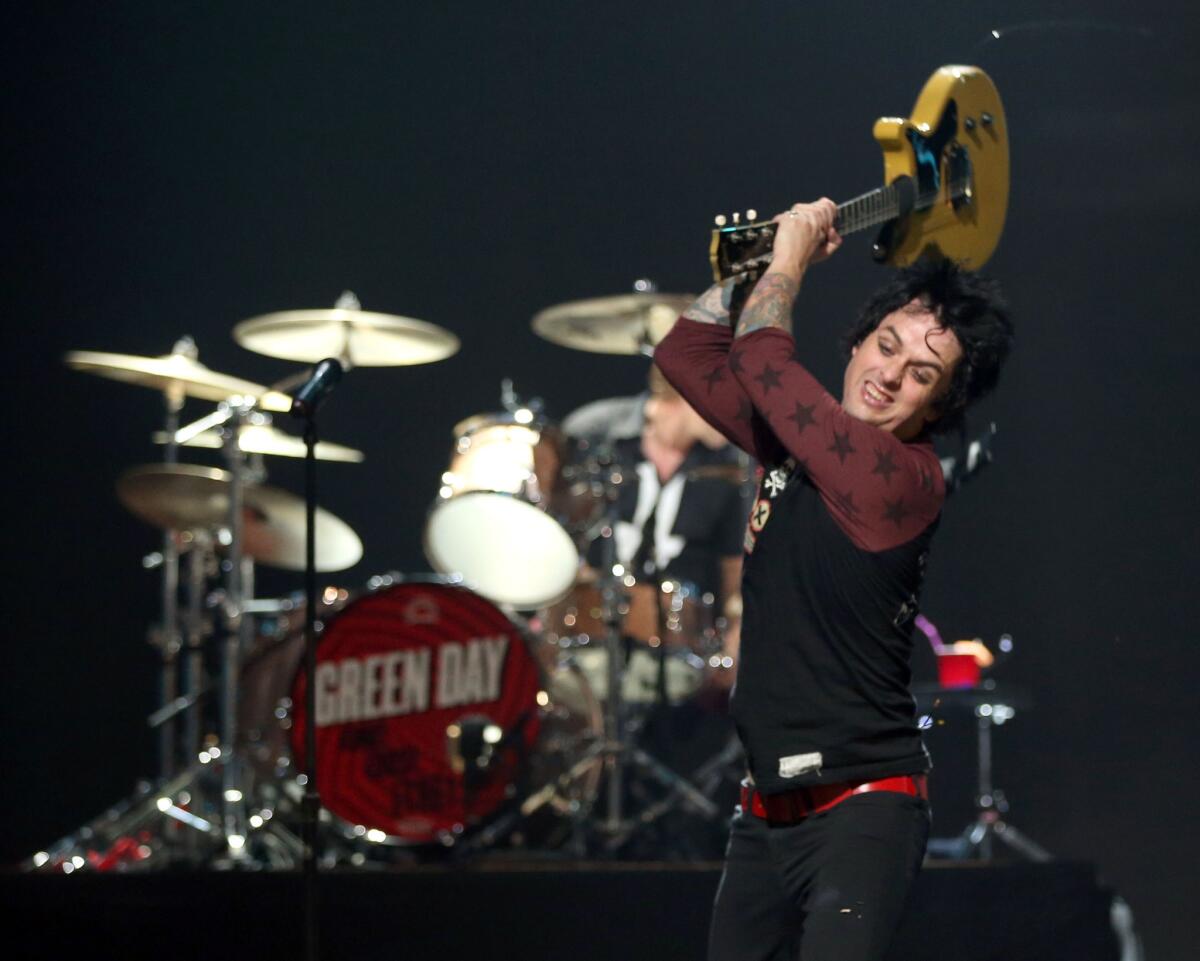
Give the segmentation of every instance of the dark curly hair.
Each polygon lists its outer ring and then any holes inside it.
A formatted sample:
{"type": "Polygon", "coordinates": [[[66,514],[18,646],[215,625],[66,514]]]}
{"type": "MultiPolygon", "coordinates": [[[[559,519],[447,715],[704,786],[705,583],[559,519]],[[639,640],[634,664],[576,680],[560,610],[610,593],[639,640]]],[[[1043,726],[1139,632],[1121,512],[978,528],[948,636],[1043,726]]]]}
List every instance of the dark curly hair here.
{"type": "Polygon", "coordinates": [[[918,298],[935,314],[942,326],[955,334],[963,350],[963,357],[956,366],[948,388],[935,404],[939,417],[929,426],[932,433],[944,433],[961,427],[969,405],[992,390],[998,381],[1000,371],[1012,347],[1014,334],[1007,307],[997,282],[965,269],[950,260],[925,257],[896,272],[890,282],[876,292],[863,307],[856,323],[843,337],[843,346],[847,355],[881,324],[886,316],[918,298]]]}

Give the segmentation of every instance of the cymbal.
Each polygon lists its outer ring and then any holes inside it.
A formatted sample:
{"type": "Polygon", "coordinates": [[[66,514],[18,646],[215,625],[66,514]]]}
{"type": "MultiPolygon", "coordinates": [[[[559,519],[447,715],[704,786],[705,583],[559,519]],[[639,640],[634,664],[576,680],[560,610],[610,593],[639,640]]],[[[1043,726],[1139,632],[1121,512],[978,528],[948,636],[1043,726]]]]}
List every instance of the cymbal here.
{"type": "MultiPolygon", "coordinates": [[[[230,473],[219,469],[183,464],[151,464],[132,468],[120,477],[116,486],[119,499],[136,516],[156,527],[171,530],[214,529],[228,526],[230,473]]],[[[243,548],[246,554],[262,564],[295,571],[305,569],[305,500],[284,490],[263,485],[245,485],[243,492],[245,506],[243,548]]],[[[318,571],[338,571],[352,566],[362,558],[362,543],[349,525],[319,507],[316,512],[316,567],[318,571]]]]}
{"type": "Polygon", "coordinates": [[[184,354],[170,354],[157,357],[148,357],[88,351],[71,351],[65,357],[66,364],[73,369],[117,380],[211,401],[221,401],[233,396],[254,397],[261,409],[277,412],[290,412],[292,401],[289,396],[258,384],[215,372],[184,354]]]}
{"type": "MultiPolygon", "coordinates": [[[[249,424],[242,427],[238,436],[238,446],[243,452],[287,457],[302,458],[306,456],[306,448],[303,439],[286,433],[269,424],[249,424]]],[[[358,463],[364,460],[364,454],[356,449],[333,443],[318,441],[315,448],[316,459],[320,460],[358,463]]],[[[216,449],[221,447],[223,442],[219,431],[212,429],[201,433],[184,442],[181,446],[216,449]]],[[[167,432],[154,432],[153,443],[165,445],[169,440],[167,432]]]]}
{"type": "Polygon", "coordinates": [[[694,301],[694,296],[684,294],[631,293],[564,303],[543,310],[534,316],[531,327],[538,336],[564,347],[598,353],[630,355],[651,353],[653,347],[667,335],[680,313],[694,301]]]}
{"type": "Polygon", "coordinates": [[[341,308],[283,311],[259,316],[241,322],[232,330],[235,341],[248,350],[269,356],[312,364],[329,357],[349,360],[351,366],[405,366],[437,362],[458,352],[460,341],[454,334],[428,322],[406,317],[341,308]]]}

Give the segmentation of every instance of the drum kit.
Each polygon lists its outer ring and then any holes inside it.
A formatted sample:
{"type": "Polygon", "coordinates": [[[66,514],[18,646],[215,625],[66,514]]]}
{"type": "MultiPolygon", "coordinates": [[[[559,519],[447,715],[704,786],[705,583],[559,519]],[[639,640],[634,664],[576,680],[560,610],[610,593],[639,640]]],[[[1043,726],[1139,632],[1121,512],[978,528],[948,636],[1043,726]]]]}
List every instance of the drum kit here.
{"type": "MultiPolygon", "coordinates": [[[[454,444],[426,520],[422,543],[435,574],[373,576],[360,591],[330,585],[320,593],[313,616],[319,641],[311,683],[303,665],[306,602],[300,595],[262,599],[255,593],[255,566],[305,570],[306,499],[267,483],[267,458],[306,456],[306,443],[272,423],[272,415],[289,411],[308,370],[270,387],[218,373],[199,363],[195,343],[186,336],[160,358],[76,350],[65,357],[70,368],[162,392],[165,413],[159,462],[129,468],[116,482],[117,498],[134,516],[160,530],[161,621],[150,633],[160,660],[161,705],[148,719],[157,732],[159,775],[131,797],[30,859],[29,868],[64,872],[162,866],[297,867],[306,852],[296,829],[309,772],[320,786],[322,864],[365,865],[488,851],[620,855],[630,839],[676,808],[713,821],[724,815],[710,797],[714,780],[738,774],[737,748],[724,746],[700,776],[684,777],[643,748],[637,734],[650,710],[691,702],[730,669],[713,598],[682,582],[639,580],[616,563],[613,533],[622,468],[607,445],[569,439],[544,415],[540,401],[522,402],[505,380],[499,412],[469,416],[454,427],[454,444]],[[314,705],[315,771],[304,771],[306,703],[314,705]],[[219,450],[222,468],[180,462],[181,449],[219,450]],[[216,404],[205,416],[185,425],[179,417],[188,398],[216,404]]],[[[233,338],[251,351],[305,365],[335,357],[343,368],[435,363],[460,347],[454,334],[421,320],[365,311],[348,292],[333,309],[277,312],[238,323],[233,338]]],[[[533,330],[558,345],[607,354],[649,354],[690,298],[644,290],[631,294],[563,304],[536,315],[533,330]]],[[[326,574],[351,568],[364,556],[356,531],[328,510],[314,509],[315,569],[326,574]]],[[[323,440],[312,448],[317,461],[361,463],[363,452],[323,440]]]]}

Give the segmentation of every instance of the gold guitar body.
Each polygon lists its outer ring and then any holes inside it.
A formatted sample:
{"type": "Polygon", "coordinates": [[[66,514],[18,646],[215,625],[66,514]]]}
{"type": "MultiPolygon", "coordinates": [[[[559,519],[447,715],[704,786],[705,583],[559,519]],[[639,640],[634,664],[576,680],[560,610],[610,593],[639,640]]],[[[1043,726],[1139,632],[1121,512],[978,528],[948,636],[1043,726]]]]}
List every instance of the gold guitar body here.
{"type": "Polygon", "coordinates": [[[992,256],[1003,230],[1008,202],[1010,168],[1007,124],[998,91],[986,73],[974,66],[943,66],[932,75],[919,94],[909,119],[884,117],[875,122],[873,134],[883,151],[885,183],[889,184],[906,175],[918,183],[918,207],[901,221],[885,262],[905,266],[927,253],[938,254],[977,270],[992,256]],[[950,167],[960,152],[970,159],[969,196],[955,198],[950,167]],[[935,189],[938,194],[925,207],[923,194],[935,189]],[[936,157],[938,172],[933,176],[931,154],[936,157]]]}
{"type": "MultiPolygon", "coordinates": [[[[872,252],[877,261],[903,267],[926,255],[951,259],[978,270],[993,254],[1004,227],[1009,195],[1009,150],[1007,124],[999,95],[988,75],[974,66],[941,66],[922,88],[909,119],[885,117],[875,122],[874,135],[883,151],[884,186],[838,205],[837,229],[844,235],[871,228],[881,228],[872,252]]],[[[755,280],[771,261],[775,225],[749,212],[745,224],[735,215],[731,226],[720,216],[709,248],[715,281],[735,278],[741,281],[755,280]]]]}

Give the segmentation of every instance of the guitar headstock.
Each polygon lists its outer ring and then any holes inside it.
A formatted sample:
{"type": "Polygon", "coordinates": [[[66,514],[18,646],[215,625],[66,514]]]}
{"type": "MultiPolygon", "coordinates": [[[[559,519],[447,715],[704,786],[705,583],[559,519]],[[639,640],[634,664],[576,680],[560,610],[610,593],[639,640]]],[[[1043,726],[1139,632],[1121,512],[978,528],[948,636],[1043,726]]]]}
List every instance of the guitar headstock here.
{"type": "Polygon", "coordinates": [[[777,227],[772,221],[757,221],[757,211],[750,209],[743,215],[735,212],[728,218],[723,215],[716,216],[710,249],[710,260],[713,271],[714,281],[718,283],[731,278],[740,283],[756,281],[771,261],[773,240],[777,227]]]}

